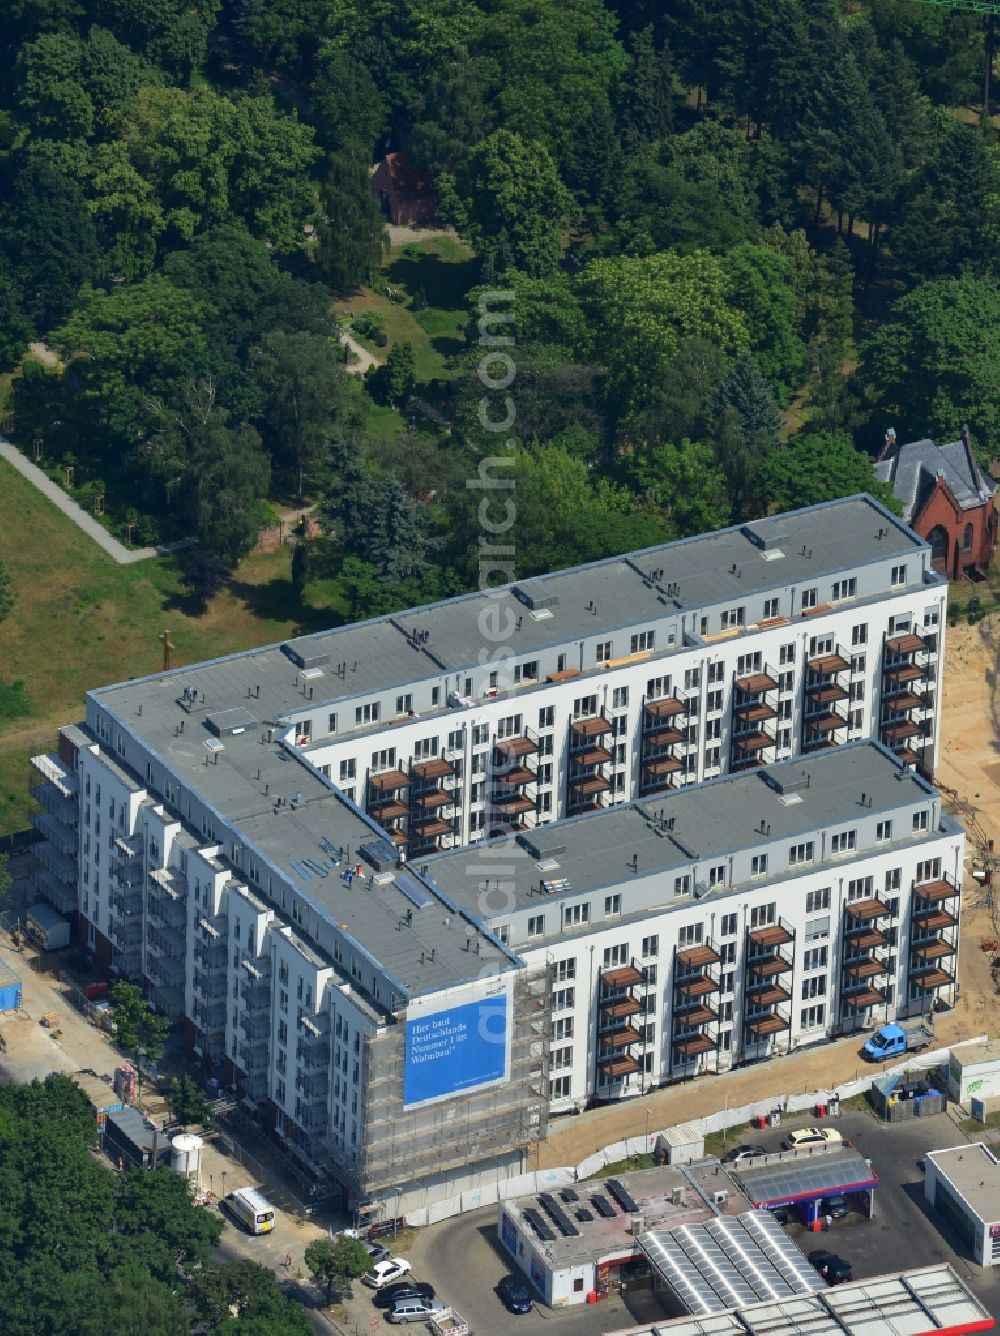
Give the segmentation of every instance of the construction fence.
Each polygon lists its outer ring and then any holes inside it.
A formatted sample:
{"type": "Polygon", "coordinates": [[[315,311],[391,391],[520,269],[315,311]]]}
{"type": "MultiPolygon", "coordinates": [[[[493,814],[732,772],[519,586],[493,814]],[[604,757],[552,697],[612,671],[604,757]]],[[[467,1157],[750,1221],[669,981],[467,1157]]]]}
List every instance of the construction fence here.
{"type": "MultiPolygon", "coordinates": [[[[414,1226],[426,1225],[510,1198],[558,1189],[597,1175],[609,1165],[653,1151],[660,1137],[669,1142],[672,1127],[625,1139],[605,1147],[575,1165],[529,1172],[458,1194],[406,1215],[407,1224],[414,1226]]],[[[728,1107],[701,1118],[686,1120],[684,1126],[705,1136],[748,1124],[756,1117],[800,1113],[837,1099],[843,1101],[864,1093],[878,1080],[907,1072],[930,1070],[947,1064],[952,1050],[984,1042],[988,1036],[981,1035],[946,1048],[911,1055],[896,1067],[877,1070],[834,1088],[770,1098],[736,1107],[728,1107]]]]}

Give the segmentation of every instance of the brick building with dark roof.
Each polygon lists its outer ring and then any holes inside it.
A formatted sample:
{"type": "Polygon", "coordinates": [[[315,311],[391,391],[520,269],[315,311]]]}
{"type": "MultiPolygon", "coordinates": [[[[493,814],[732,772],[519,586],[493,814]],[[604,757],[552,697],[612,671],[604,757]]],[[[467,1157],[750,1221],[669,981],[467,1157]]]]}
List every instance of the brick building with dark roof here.
{"type": "Polygon", "coordinates": [[[396,225],[408,225],[429,222],[436,214],[439,202],[431,178],[418,169],[406,151],[389,152],[376,165],[370,178],[372,191],[382,208],[388,221],[396,225]]]}
{"type": "Polygon", "coordinates": [[[997,544],[996,483],[979,465],[972,450],[968,427],[963,425],[960,440],[938,446],[928,439],[897,445],[895,431],[890,428],[882,454],[874,466],[877,478],[890,486],[903,507],[903,520],[932,545],[932,566],[952,580],[965,576],[976,579],[990,562],[997,544]]]}

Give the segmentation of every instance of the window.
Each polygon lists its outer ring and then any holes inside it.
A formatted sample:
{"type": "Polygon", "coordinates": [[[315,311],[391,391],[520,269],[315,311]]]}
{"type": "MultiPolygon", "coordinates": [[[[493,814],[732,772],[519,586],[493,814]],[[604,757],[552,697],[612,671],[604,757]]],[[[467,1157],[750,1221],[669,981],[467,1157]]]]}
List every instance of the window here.
{"type": "Polygon", "coordinates": [[[556,990],[553,994],[553,1011],[568,1010],[573,1008],[575,1004],[575,989],[572,987],[556,990]]]}
{"type": "Polygon", "coordinates": [[[866,657],[863,653],[852,657],[851,666],[851,674],[856,675],[863,674],[866,670],[866,657]]]}
{"type": "Polygon", "coordinates": [[[554,752],[554,739],[552,734],[546,734],[538,739],[538,756],[551,756],[554,752]]]}
{"type": "Polygon", "coordinates": [[[571,1079],[569,1076],[560,1076],[549,1081],[550,1100],[554,1101],[570,1097],[571,1079]]]}
{"type": "Polygon", "coordinates": [[[628,687],[618,687],[613,690],[612,701],[612,708],[618,710],[626,708],[629,702],[629,691],[628,687]]]}
{"type": "Polygon", "coordinates": [[[834,582],[832,592],[833,601],[840,601],[856,597],[857,587],[857,580],[853,576],[840,581],[834,582]]]}
{"type": "Polygon", "coordinates": [[[719,745],[706,747],[704,755],[705,769],[716,769],[721,767],[721,749],[719,745]]]}
{"type": "Polygon", "coordinates": [[[680,947],[688,947],[700,944],[703,939],[703,924],[697,923],[698,924],[685,925],[680,928],[678,934],[678,943],[680,947]]]}
{"type": "Polygon", "coordinates": [[[537,780],[539,785],[550,785],[552,781],[553,766],[551,762],[546,762],[539,766],[537,772],[537,780]]]}
{"type": "Polygon", "coordinates": [[[721,916],[720,925],[720,936],[733,936],[737,933],[738,925],[738,915],[735,913],[728,913],[721,916]]]}
{"type": "Polygon", "coordinates": [[[606,663],[610,661],[612,657],[612,641],[606,641],[597,644],[596,649],[596,663],[606,663]]]}
{"type": "Polygon", "coordinates": [[[918,862],[915,871],[915,879],[918,884],[924,883],[940,879],[941,873],[941,858],[935,858],[918,862]]]}
{"type": "Polygon", "coordinates": [[[522,731],[522,717],[519,713],[502,719],[498,722],[497,733],[498,738],[503,739],[514,737],[520,735],[522,731]]]}
{"type": "Polygon", "coordinates": [[[720,962],[725,965],[734,965],[736,959],[737,945],[735,941],[728,941],[730,942],[721,943],[719,948],[720,962]]]}
{"type": "Polygon", "coordinates": [[[651,630],[646,630],[631,636],[630,645],[630,652],[633,654],[653,651],[655,643],[655,633],[651,630]]]}
{"type": "Polygon", "coordinates": [[[700,687],[700,670],[698,667],[685,670],[685,682],[684,680],[685,689],[689,691],[696,690],[700,687]]]}
{"type": "Polygon", "coordinates": [[[891,573],[890,583],[892,587],[898,587],[906,585],[906,568],[905,564],[892,566],[891,573]]]}
{"type": "Polygon", "coordinates": [[[705,736],[705,741],[720,741],[722,733],[722,722],[721,718],[717,717],[706,721],[705,736]]]}
{"type": "Polygon", "coordinates": [[[603,968],[607,969],[623,965],[628,963],[629,956],[627,943],[620,943],[603,950],[603,968]]]}
{"type": "Polygon", "coordinates": [[[571,1046],[552,1051],[550,1055],[550,1068],[555,1070],[564,1069],[572,1066],[573,1056],[573,1048],[571,1046]]]}
{"type": "Polygon", "coordinates": [[[471,735],[473,747],[483,746],[487,744],[489,740],[489,725],[485,724],[479,724],[473,726],[471,735]]]}
{"type": "Polygon", "coordinates": [[[420,760],[425,760],[438,755],[439,749],[439,737],[430,738],[418,740],[415,745],[414,752],[415,759],[420,760]]]}
{"type": "Polygon", "coordinates": [[[831,836],[831,854],[838,855],[857,849],[857,831],[853,829],[847,831],[836,833],[831,836]]]}
{"type": "Polygon", "coordinates": [[[973,543],[973,523],[967,523],[964,528],[963,535],[962,550],[966,552],[971,551],[973,543]]]}
{"type": "Polygon", "coordinates": [[[539,709],[538,724],[539,729],[552,728],[554,725],[554,708],[552,705],[539,709]]]}
{"type": "Polygon", "coordinates": [[[514,670],[514,680],[515,684],[523,682],[532,682],[538,680],[538,661],[528,661],[524,663],[515,665],[514,670]]]}
{"type": "Polygon", "coordinates": [[[412,694],[407,693],[396,697],[396,702],[395,713],[397,717],[412,713],[412,694]]]}
{"type": "Polygon", "coordinates": [[[764,620],[770,620],[779,616],[780,604],[780,600],[776,597],[772,597],[764,600],[763,616],[764,620]]]}
{"type": "Polygon", "coordinates": [[[574,1019],[571,1015],[553,1020],[551,1024],[551,1037],[554,1042],[562,1041],[572,1039],[574,1035],[574,1019]]]}
{"type": "Polygon", "coordinates": [[[725,682],[725,663],[721,660],[709,665],[707,671],[707,680],[708,684],[719,684],[725,682]]]}
{"type": "Polygon", "coordinates": [[[709,869],[708,882],[710,888],[725,885],[726,873],[726,864],[714,865],[709,869]]]}
{"type": "Polygon", "coordinates": [[[544,934],[544,915],[536,915],[529,917],[527,925],[527,933],[528,937],[538,937],[544,934]]]}
{"type": "Polygon", "coordinates": [[[752,856],[751,863],[751,877],[757,878],[766,875],[768,864],[768,855],[765,853],[752,856]]]}
{"type": "Polygon", "coordinates": [[[868,636],[868,628],[867,624],[859,624],[852,627],[852,647],[859,647],[867,644],[868,636]]]}
{"type": "Polygon", "coordinates": [[[827,987],[827,976],[820,974],[803,979],[801,985],[801,1000],[805,1001],[826,995],[827,987]]]}
{"type": "Polygon", "coordinates": [[[752,673],[757,673],[762,671],[763,667],[763,657],[761,652],[740,655],[737,660],[737,676],[742,677],[752,673]]]}
{"type": "Polygon", "coordinates": [[[891,820],[884,820],[877,823],[876,831],[876,838],[877,842],[888,842],[892,840],[893,824],[891,820]]]}
{"type": "Polygon", "coordinates": [[[374,772],[384,771],[395,766],[396,762],[396,748],[386,748],[372,753],[371,760],[371,770],[374,772]]]}
{"type": "Polygon", "coordinates": [[[598,704],[598,698],[596,694],[592,694],[575,700],[573,706],[573,715],[574,719],[593,716],[597,714],[598,704]]]}
{"type": "Polygon", "coordinates": [[[830,888],[826,887],[806,893],[806,913],[811,914],[830,908],[831,894],[830,888]]]}
{"type": "Polygon", "coordinates": [[[648,680],[646,686],[646,696],[651,699],[660,699],[670,696],[672,688],[672,680],[670,676],[664,676],[648,680]]]}
{"type": "Polygon", "coordinates": [[[742,605],[722,611],[720,620],[722,630],[739,627],[745,625],[745,609],[742,605]]]}
{"type": "Polygon", "coordinates": [[[557,982],[561,983],[575,979],[576,973],[576,961],[573,957],[556,962],[555,971],[555,978],[557,982]]]}
{"type": "Polygon", "coordinates": [[[328,716],[328,734],[334,734],[337,730],[337,713],[330,713],[328,716]]]}
{"type": "Polygon", "coordinates": [[[604,912],[605,916],[617,916],[621,914],[621,894],[614,894],[604,898],[604,912]]]}
{"type": "Polygon", "coordinates": [[[674,879],[674,894],[678,896],[690,894],[691,880],[690,874],[684,874],[674,879]]]}
{"type": "Polygon", "coordinates": [[[830,917],[828,916],[806,921],[805,940],[810,941],[823,940],[829,937],[830,933],[830,917]]]}
{"type": "Polygon", "coordinates": [[[496,926],[496,935],[502,944],[508,945],[510,940],[510,928],[509,924],[502,924],[496,926]]]}
{"type": "Polygon", "coordinates": [[[820,1003],[813,1006],[802,1009],[800,1013],[800,1028],[804,1030],[819,1028],[825,1025],[825,1004],[820,1003]]]}
{"type": "Polygon", "coordinates": [[[887,894],[895,891],[899,891],[901,886],[901,868],[888,869],[885,874],[884,883],[885,890],[887,894]]]}
{"type": "Polygon", "coordinates": [[[815,587],[807,589],[803,589],[801,595],[801,606],[803,610],[811,609],[817,606],[818,600],[818,589],[815,587]]]}
{"type": "Polygon", "coordinates": [[[912,829],[914,833],[922,832],[928,830],[928,813],[926,808],[913,814],[912,823],[912,829]]]}
{"type": "Polygon", "coordinates": [[[796,647],[794,643],[783,645],[779,648],[779,665],[784,666],[794,664],[796,647]]]}
{"type": "Polygon", "coordinates": [[[776,903],[772,902],[768,904],[755,906],[751,909],[749,919],[751,929],[754,929],[774,924],[776,917],[776,903]]]}
{"type": "Polygon", "coordinates": [[[850,903],[869,898],[873,895],[873,886],[874,882],[872,875],[860,878],[848,880],[848,889],[847,898],[850,903]]]}
{"type": "Polygon", "coordinates": [[[706,708],[709,713],[721,712],[723,708],[724,693],[720,688],[707,693],[706,700],[706,708]]]}
{"type": "Polygon", "coordinates": [[[814,860],[814,846],[812,841],[805,841],[790,847],[788,856],[789,866],[795,866],[811,862],[814,860]]]}
{"type": "Polygon", "coordinates": [[[863,680],[849,683],[849,700],[853,702],[858,702],[864,700],[865,696],[865,684],[863,680]]]}
{"type": "Polygon", "coordinates": [[[564,906],[564,927],[573,927],[588,923],[590,919],[590,906],[588,902],[564,906]]]}
{"type": "Polygon", "coordinates": [[[355,713],[355,721],[357,726],[362,726],[378,721],[380,717],[380,702],[372,702],[356,708],[355,713]]]}
{"type": "Polygon", "coordinates": [[[642,943],[641,954],[643,958],[655,958],[658,954],[658,935],[651,935],[642,939],[642,943]]]}
{"type": "Polygon", "coordinates": [[[803,959],[803,969],[807,972],[826,968],[828,960],[828,946],[810,948],[805,951],[803,959]]]}

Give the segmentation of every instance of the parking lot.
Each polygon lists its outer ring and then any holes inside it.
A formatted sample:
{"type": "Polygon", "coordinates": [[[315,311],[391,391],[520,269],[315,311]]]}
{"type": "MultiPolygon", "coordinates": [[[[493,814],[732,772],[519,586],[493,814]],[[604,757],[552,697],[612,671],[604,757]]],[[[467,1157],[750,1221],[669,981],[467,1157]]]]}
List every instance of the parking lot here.
{"type": "MultiPolygon", "coordinates": [[[[875,1217],[869,1220],[856,1210],[832,1224],[830,1232],[815,1236],[793,1221],[786,1229],[805,1253],[822,1246],[850,1261],[856,1279],[937,1262],[949,1262],[995,1316],[1000,1317],[1000,1268],[985,1271],[971,1262],[962,1244],[924,1202],[922,1160],[928,1150],[964,1143],[965,1138],[946,1113],[887,1126],[865,1111],[849,1110],[826,1125],[837,1127],[873,1165],[881,1183],[875,1194],[875,1217]]],[[[591,1336],[662,1317],[662,1312],[647,1291],[618,1295],[593,1306],[584,1305],[556,1311],[536,1305],[532,1313],[518,1318],[506,1312],[493,1289],[500,1278],[510,1270],[496,1240],[496,1209],[491,1207],[420,1230],[408,1250],[415,1277],[432,1282],[439,1298],[455,1307],[470,1323],[475,1336],[508,1336],[511,1331],[571,1332],[576,1336],[591,1336]]],[[[780,1129],[733,1133],[732,1144],[746,1140],[775,1151],[788,1131],[815,1121],[804,1115],[785,1121],[780,1129]]],[[[361,1329],[369,1328],[372,1316],[379,1315],[361,1286],[356,1284],[350,1319],[361,1329]]]]}

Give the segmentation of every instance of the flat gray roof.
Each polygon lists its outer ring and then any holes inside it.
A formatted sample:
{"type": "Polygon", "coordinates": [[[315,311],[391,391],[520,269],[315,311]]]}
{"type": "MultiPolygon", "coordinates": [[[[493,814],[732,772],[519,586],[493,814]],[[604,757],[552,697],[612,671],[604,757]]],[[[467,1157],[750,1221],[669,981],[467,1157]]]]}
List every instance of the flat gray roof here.
{"type": "Polygon", "coordinates": [[[302,670],[277,644],[95,690],[92,694],[109,710],[134,716],[139,702],[146,708],[162,693],[172,702],[186,689],[205,697],[206,712],[245,707],[275,720],[314,703],[318,706],[481,666],[479,656],[486,640],[479,618],[489,613],[510,629],[503,642],[515,656],[668,615],[727,601],[925,549],[926,543],[867,495],[859,495],[512,584],[486,593],[476,593],[377,619],[286,641],[299,658],[328,656],[317,679],[303,680],[302,670]],[[538,619],[516,591],[550,600],[549,616],[538,619]],[[765,560],[762,554],[780,544],[781,559],[765,560]]]}
{"type": "Polygon", "coordinates": [[[980,1142],[931,1152],[925,1157],[934,1163],[940,1174],[969,1205],[982,1222],[992,1223],[1000,1220],[1000,1163],[987,1145],[980,1142]]]}
{"type": "Polygon", "coordinates": [[[693,862],[747,848],[784,844],[802,834],[857,819],[859,813],[889,812],[933,795],[931,787],[913,772],[903,771],[888,751],[871,740],[861,740],[808,756],[781,762],[748,773],[733,775],[533,829],[514,841],[499,839],[468,849],[446,851],[422,860],[421,865],[435,886],[471,908],[478,902],[485,875],[476,877],[476,864],[503,863],[504,889],[516,896],[516,906],[536,905],[540,908],[553,899],[668,872],[690,870],[693,862]],[[785,802],[769,778],[796,792],[799,801],[785,802]],[[559,866],[548,873],[539,869],[539,856],[549,852],[559,866]],[[542,879],[567,883],[551,895],[541,891],[542,879]],[[871,805],[860,809],[862,793],[871,805]],[[490,848],[503,850],[491,857],[490,848]]]}

